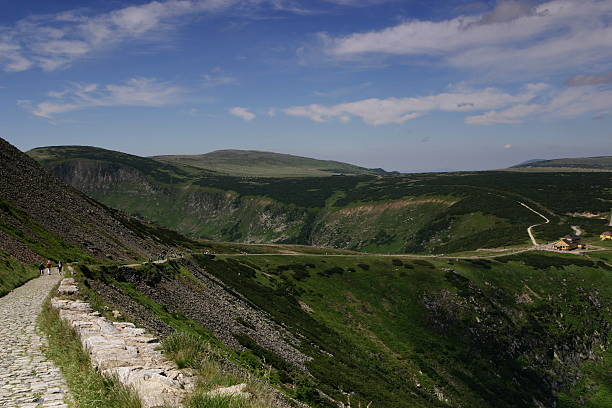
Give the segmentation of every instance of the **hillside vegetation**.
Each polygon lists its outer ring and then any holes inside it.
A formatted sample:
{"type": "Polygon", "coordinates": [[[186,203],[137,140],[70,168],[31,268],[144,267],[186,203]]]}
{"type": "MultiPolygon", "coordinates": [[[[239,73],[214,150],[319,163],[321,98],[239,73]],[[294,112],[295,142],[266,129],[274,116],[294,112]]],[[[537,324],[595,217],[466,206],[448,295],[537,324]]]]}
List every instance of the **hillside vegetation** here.
{"type": "Polygon", "coordinates": [[[136,219],[114,209],[109,208],[67,185],[52,175],[32,159],[0,138],[0,228],[0,296],[38,274],[37,264],[47,260],[68,262],[72,261],[91,262],[114,261],[127,261],[146,258],[160,253],[170,247],[195,246],[194,242],[175,233],[150,224],[143,224],[136,219]]]}
{"type": "Polygon", "coordinates": [[[219,339],[232,350],[233,362],[258,372],[289,395],[314,407],[335,407],[351,394],[353,406],[390,407],[579,407],[607,407],[612,403],[609,343],[612,266],[603,262],[570,256],[535,253],[485,260],[395,258],[375,256],[197,256],[167,264],[128,268],[83,269],[85,280],[102,298],[117,300],[117,292],[125,293],[118,307],[129,313],[145,305],[150,314],[143,323],[154,329],[161,325],[219,339]]]}
{"type": "Polygon", "coordinates": [[[546,170],[578,171],[583,170],[608,171],[612,171],[612,156],[599,156],[597,157],[575,158],[567,158],[547,160],[534,160],[511,167],[511,169],[515,169],[541,171],[546,170]]]}
{"type": "MultiPolygon", "coordinates": [[[[460,256],[370,255],[339,249],[282,244],[250,244],[195,241],[105,206],[60,181],[11,145],[0,140],[0,235],[0,294],[36,275],[35,264],[45,258],[80,261],[75,267],[83,298],[109,319],[118,310],[121,317],[160,335],[170,356],[184,366],[206,367],[215,360],[214,384],[223,384],[227,375],[270,385],[312,408],[335,408],[350,401],[353,407],[385,408],[389,407],[606,408],[612,405],[610,343],[612,256],[610,249],[582,256],[529,252],[487,259],[464,258],[460,256]],[[162,251],[187,253],[164,263],[136,263],[162,251]],[[202,353],[183,354],[184,348],[169,347],[177,339],[185,339],[202,353]]],[[[527,226],[543,221],[517,202],[524,202],[552,218],[550,225],[538,227],[538,237],[555,237],[577,223],[592,236],[600,231],[611,202],[609,173],[575,173],[547,174],[498,172],[310,178],[242,178],[220,175],[192,167],[176,166],[118,153],[80,148],[53,150],[38,158],[56,174],[94,197],[167,226],[190,228],[194,236],[204,230],[240,241],[253,240],[316,243],[365,251],[455,252],[473,248],[525,243],[527,226]]]]}
{"type": "Polygon", "coordinates": [[[175,165],[185,165],[212,171],[231,176],[260,177],[324,177],[336,174],[347,174],[356,175],[384,173],[382,169],[369,169],[335,161],[315,159],[285,154],[247,150],[219,150],[210,153],[198,155],[172,155],[154,156],[153,159],[175,165]]]}
{"type": "Polygon", "coordinates": [[[235,177],[186,166],[184,162],[171,164],[110,151],[84,147],[52,147],[33,150],[30,154],[64,181],[107,205],[193,237],[224,241],[252,243],[289,243],[324,246],[375,253],[448,253],[487,248],[519,246],[529,244],[526,227],[543,222],[540,217],[519,204],[524,202],[551,219],[551,223],[537,228],[536,233],[544,243],[571,232],[571,225],[579,225],[587,236],[596,237],[606,226],[605,220],[612,206],[611,173],[534,173],[494,172],[322,177],[235,177]]]}

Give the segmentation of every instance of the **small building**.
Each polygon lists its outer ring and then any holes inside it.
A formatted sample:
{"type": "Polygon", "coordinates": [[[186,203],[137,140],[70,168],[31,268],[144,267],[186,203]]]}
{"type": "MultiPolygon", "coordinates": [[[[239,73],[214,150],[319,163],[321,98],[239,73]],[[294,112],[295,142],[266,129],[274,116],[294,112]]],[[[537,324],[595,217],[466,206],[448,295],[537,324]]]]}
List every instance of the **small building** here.
{"type": "Polygon", "coordinates": [[[578,244],[570,239],[563,238],[553,244],[553,248],[556,250],[565,251],[570,251],[578,248],[578,244]]]}
{"type": "Polygon", "coordinates": [[[577,235],[572,233],[563,237],[562,240],[569,240],[570,242],[577,243],[580,241],[580,237],[577,235]]]}
{"type": "Polygon", "coordinates": [[[553,249],[561,251],[570,251],[576,249],[586,249],[587,245],[579,241],[579,237],[572,234],[564,237],[560,239],[560,240],[553,244],[553,249]]]}
{"type": "Polygon", "coordinates": [[[601,240],[612,240],[612,232],[606,231],[607,232],[602,232],[600,235],[601,240]]]}

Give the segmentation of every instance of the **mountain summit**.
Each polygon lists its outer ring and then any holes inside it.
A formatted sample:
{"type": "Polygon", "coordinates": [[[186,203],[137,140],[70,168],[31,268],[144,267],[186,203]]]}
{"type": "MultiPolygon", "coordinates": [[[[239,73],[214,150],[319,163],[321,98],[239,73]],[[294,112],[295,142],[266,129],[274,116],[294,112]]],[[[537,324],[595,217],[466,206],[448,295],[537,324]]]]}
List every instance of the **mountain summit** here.
{"type": "Polygon", "coordinates": [[[370,169],[336,161],[316,159],[279,153],[250,150],[233,150],[219,150],[204,154],[196,155],[174,155],[152,156],[153,159],[163,162],[176,165],[184,165],[217,172],[228,175],[239,176],[268,177],[307,177],[328,176],[336,174],[359,175],[370,175],[385,172],[379,169],[370,169]]]}

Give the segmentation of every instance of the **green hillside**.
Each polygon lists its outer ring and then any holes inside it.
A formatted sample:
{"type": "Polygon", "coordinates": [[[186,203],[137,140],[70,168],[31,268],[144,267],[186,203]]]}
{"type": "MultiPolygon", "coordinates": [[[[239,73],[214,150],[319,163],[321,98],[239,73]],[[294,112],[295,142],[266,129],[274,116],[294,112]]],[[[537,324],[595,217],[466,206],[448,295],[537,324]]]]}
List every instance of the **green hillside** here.
{"type": "Polygon", "coordinates": [[[99,149],[50,148],[33,152],[53,173],[91,196],[162,224],[227,236],[236,241],[251,240],[313,243],[372,252],[433,252],[439,255],[370,255],[326,248],[265,244],[257,245],[194,241],[113,210],[61,182],[15,148],[0,141],[0,250],[0,294],[36,275],[35,265],[42,257],[80,261],[75,265],[82,298],[110,319],[112,310],[165,339],[176,331],[204,344],[199,347],[209,360],[243,378],[257,378],[312,408],[336,408],[350,399],[353,407],[385,408],[389,407],[606,408],[612,404],[610,339],[612,286],[612,247],[581,256],[530,251],[508,256],[490,255],[495,252],[456,253],[473,249],[527,244],[526,227],[543,221],[518,202],[526,203],[552,219],[549,225],[537,227],[538,239],[554,238],[578,224],[592,241],[605,225],[612,198],[610,173],[567,173],[555,174],[492,172],[437,174],[293,178],[237,178],[99,149]],[[159,264],[124,265],[156,255],[161,251],[178,251],[188,254],[159,264]]]}
{"type": "MultiPolygon", "coordinates": [[[[157,311],[166,324],[197,333],[212,332],[235,350],[237,363],[255,370],[289,394],[312,407],[335,407],[350,394],[353,406],[392,407],[478,407],[515,408],[539,406],[565,408],[587,406],[592,408],[609,407],[612,400],[609,342],[612,266],[597,259],[541,253],[531,253],[488,260],[366,256],[202,256],[137,270],[127,268],[83,269],[87,283],[104,297],[119,289],[130,295],[131,301],[157,311]],[[270,334],[269,318],[289,332],[281,336],[270,334]],[[172,309],[174,317],[160,313],[172,309]]],[[[610,262],[610,251],[598,256],[610,262]]]]}
{"type": "Polygon", "coordinates": [[[114,209],[109,208],[67,185],[49,173],[38,163],[5,141],[0,138],[0,237],[0,296],[38,274],[37,265],[47,260],[69,262],[119,262],[143,259],[172,247],[176,250],[192,247],[204,247],[176,233],[151,224],[143,224],[136,219],[114,209]]]}
{"type": "Polygon", "coordinates": [[[486,248],[524,246],[530,243],[526,230],[528,226],[543,223],[541,218],[519,204],[524,202],[547,216],[552,222],[536,228],[537,237],[544,242],[549,242],[572,231],[570,226],[580,226],[586,237],[596,237],[605,227],[612,203],[611,174],[604,172],[554,174],[550,173],[487,172],[329,177],[259,178],[234,177],[185,166],[160,163],[154,160],[99,149],[54,147],[29,152],[39,159],[44,152],[42,164],[67,183],[105,204],[196,238],[247,243],[287,243],[323,246],[376,253],[450,253],[486,248]]]}
{"type": "Polygon", "coordinates": [[[385,173],[381,170],[374,170],[335,161],[315,159],[285,154],[247,150],[218,150],[206,154],[196,155],[174,155],[154,156],[153,159],[166,163],[177,165],[185,165],[212,171],[231,176],[262,177],[323,177],[335,174],[345,174],[356,175],[385,173]]]}
{"type": "Polygon", "coordinates": [[[567,158],[547,160],[538,160],[526,162],[512,167],[510,169],[535,170],[543,170],[572,171],[587,170],[612,171],[612,156],[600,156],[596,157],[576,158],[567,158]]]}

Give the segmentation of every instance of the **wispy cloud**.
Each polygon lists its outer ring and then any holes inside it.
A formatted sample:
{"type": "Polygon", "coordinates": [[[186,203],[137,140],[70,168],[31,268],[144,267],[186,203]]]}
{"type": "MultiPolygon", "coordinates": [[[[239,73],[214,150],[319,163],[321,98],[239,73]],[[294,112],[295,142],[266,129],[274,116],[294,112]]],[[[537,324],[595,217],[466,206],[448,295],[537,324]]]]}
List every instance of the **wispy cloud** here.
{"type": "Polygon", "coordinates": [[[353,58],[367,54],[382,54],[408,56],[427,56],[439,59],[455,67],[479,69],[494,69],[504,71],[534,71],[538,72],[580,67],[587,63],[609,63],[612,50],[612,28],[610,24],[612,13],[612,0],[555,0],[535,5],[534,1],[502,0],[494,10],[479,15],[463,16],[441,21],[412,20],[381,30],[358,33],[337,37],[323,36],[324,46],[328,55],[338,58],[353,58]]]}
{"type": "Polygon", "coordinates": [[[229,113],[242,119],[246,121],[250,121],[256,117],[256,115],[251,112],[246,108],[242,107],[232,107],[234,108],[229,109],[229,113]]]}
{"type": "Polygon", "coordinates": [[[584,114],[593,114],[597,117],[612,112],[612,90],[603,89],[593,86],[585,86],[560,90],[554,90],[545,95],[539,103],[523,104],[517,104],[506,109],[486,112],[482,114],[465,118],[465,123],[479,125],[508,124],[521,123],[530,118],[538,117],[551,118],[568,118],[577,117],[584,114]]]}
{"type": "Polygon", "coordinates": [[[584,114],[593,114],[598,116],[612,112],[612,90],[594,86],[571,87],[559,90],[542,83],[527,84],[521,92],[514,94],[500,91],[494,88],[487,88],[483,90],[464,90],[421,97],[393,98],[382,99],[372,98],[330,106],[315,104],[287,108],[282,111],[289,116],[304,117],[316,122],[325,122],[336,120],[345,123],[355,117],[359,118],[369,125],[401,124],[430,113],[439,112],[453,112],[470,114],[465,117],[464,123],[472,125],[517,124],[533,118],[564,118],[577,117],[584,114]]]}
{"type": "Polygon", "coordinates": [[[578,75],[567,79],[565,83],[570,86],[586,86],[591,85],[612,84],[612,71],[607,73],[597,74],[590,74],[578,75]]]}
{"type": "Polygon", "coordinates": [[[459,112],[473,112],[499,108],[531,101],[543,90],[548,87],[544,84],[531,84],[526,86],[523,92],[514,95],[491,88],[478,91],[467,90],[421,97],[395,98],[380,99],[372,98],[330,106],[315,104],[291,107],[284,110],[287,115],[306,117],[317,122],[325,122],[336,119],[346,123],[353,117],[358,117],[368,125],[400,124],[434,111],[459,112]]]}
{"type": "Polygon", "coordinates": [[[284,12],[305,14],[306,10],[297,7],[293,0],[167,0],[150,2],[144,4],[117,9],[109,12],[92,15],[84,10],[74,10],[52,15],[34,15],[19,21],[9,27],[0,27],[0,66],[6,71],[22,71],[35,67],[48,71],[52,71],[66,67],[75,61],[97,52],[134,40],[155,40],[164,41],[167,30],[177,29],[185,24],[185,18],[205,13],[218,13],[231,9],[244,15],[259,8],[284,12]]]}
{"type": "Polygon", "coordinates": [[[398,0],[323,0],[327,2],[343,6],[362,7],[374,5],[389,2],[396,1],[398,0]]]}
{"type": "Polygon", "coordinates": [[[51,119],[60,114],[88,108],[122,106],[158,107],[174,104],[181,103],[185,92],[183,88],[167,83],[148,78],[133,78],[119,84],[110,84],[103,86],[96,84],[72,84],[70,88],[60,91],[47,93],[50,99],[39,102],[22,100],[17,103],[27,109],[33,114],[40,117],[51,119]]]}
{"type": "Polygon", "coordinates": [[[228,75],[216,74],[202,74],[203,82],[203,86],[206,88],[228,85],[233,85],[238,84],[238,79],[234,77],[228,75]]]}

